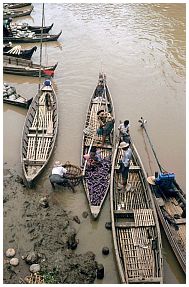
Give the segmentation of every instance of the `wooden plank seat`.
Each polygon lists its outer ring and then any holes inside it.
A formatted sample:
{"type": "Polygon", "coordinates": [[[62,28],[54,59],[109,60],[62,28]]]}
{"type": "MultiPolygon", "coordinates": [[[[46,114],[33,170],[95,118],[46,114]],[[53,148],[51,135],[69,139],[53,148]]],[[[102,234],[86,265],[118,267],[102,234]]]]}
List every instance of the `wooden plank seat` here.
{"type": "Polygon", "coordinates": [[[155,226],[155,224],[153,214],[153,210],[151,209],[141,209],[129,210],[125,210],[121,209],[123,210],[114,210],[114,214],[116,218],[126,218],[133,219],[133,221],[131,222],[122,222],[117,225],[120,225],[119,227],[129,227],[134,226],[132,227],[147,226],[155,226]],[[122,224],[126,226],[121,226],[121,223],[122,224]]]}
{"type": "Polygon", "coordinates": [[[181,225],[182,224],[186,224],[186,218],[181,218],[179,219],[175,219],[176,224],[181,225]]]}
{"type": "Polygon", "coordinates": [[[44,131],[42,130],[46,131],[48,129],[46,127],[42,128],[44,127],[37,127],[39,128],[35,127],[30,127],[29,130],[32,131],[36,131],[38,129],[40,131],[44,131]]]}
{"type": "Polygon", "coordinates": [[[43,160],[32,160],[25,158],[23,159],[25,163],[28,163],[28,165],[34,165],[39,166],[37,165],[41,166],[46,162],[43,160]]]}
{"type": "MultiPolygon", "coordinates": [[[[97,143],[93,143],[93,146],[96,146],[98,148],[108,149],[112,149],[112,145],[108,145],[106,144],[102,146],[104,147],[99,146],[99,144],[97,143]]],[[[87,141],[87,144],[84,145],[87,147],[89,147],[91,142],[89,144],[87,141]]]]}
{"type": "MultiPolygon", "coordinates": [[[[134,171],[141,170],[140,166],[130,165],[129,169],[130,171],[134,171]]],[[[117,167],[116,165],[114,169],[119,170],[120,168],[119,164],[117,167]]]]}
{"type": "Polygon", "coordinates": [[[135,223],[133,222],[115,222],[115,227],[118,228],[128,228],[135,227],[135,223]]]}
{"type": "Polygon", "coordinates": [[[161,278],[160,277],[148,278],[138,278],[134,277],[136,278],[129,278],[128,280],[130,284],[135,284],[133,283],[140,284],[155,284],[161,282],[161,278]]]}
{"type": "Polygon", "coordinates": [[[134,214],[134,211],[132,210],[126,210],[122,209],[120,210],[114,210],[114,214],[117,215],[131,214],[134,214]]]}
{"type": "MultiPolygon", "coordinates": [[[[42,133],[44,134],[38,134],[37,137],[42,137],[49,138],[53,138],[53,135],[51,134],[46,134],[42,133]]],[[[37,134],[27,134],[28,137],[34,137],[35,139],[36,135],[37,134]]]]}

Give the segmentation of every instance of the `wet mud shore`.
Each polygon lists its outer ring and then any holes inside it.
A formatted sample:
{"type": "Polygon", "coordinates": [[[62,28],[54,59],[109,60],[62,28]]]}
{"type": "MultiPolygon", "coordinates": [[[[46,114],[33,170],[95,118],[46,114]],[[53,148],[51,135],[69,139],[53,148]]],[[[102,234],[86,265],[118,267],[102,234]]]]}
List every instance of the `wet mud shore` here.
{"type": "Polygon", "coordinates": [[[32,190],[28,190],[24,185],[22,178],[12,170],[5,169],[3,181],[4,188],[3,201],[3,214],[4,218],[3,231],[3,256],[4,260],[3,265],[3,284],[11,284],[26,283],[26,277],[31,275],[30,269],[32,264],[40,268],[39,274],[43,277],[44,283],[60,283],[69,284],[94,283],[96,276],[96,272],[98,264],[95,260],[95,254],[89,251],[83,254],[76,254],[75,249],[79,243],[76,232],[77,228],[79,224],[85,224],[85,216],[88,216],[84,211],[82,223],[77,216],[73,216],[72,212],[66,212],[53,198],[53,192],[47,198],[47,204],[42,204],[45,193],[32,190]],[[18,266],[11,266],[10,259],[5,255],[7,248],[14,248],[16,252],[15,256],[19,261],[18,266]],[[16,203],[19,201],[19,210],[16,203]]]}

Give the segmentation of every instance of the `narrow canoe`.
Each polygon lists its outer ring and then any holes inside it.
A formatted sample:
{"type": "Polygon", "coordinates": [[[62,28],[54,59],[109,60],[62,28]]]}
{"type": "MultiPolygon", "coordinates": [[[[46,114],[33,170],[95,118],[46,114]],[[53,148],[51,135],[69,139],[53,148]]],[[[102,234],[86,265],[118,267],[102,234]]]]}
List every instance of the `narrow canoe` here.
{"type": "Polygon", "coordinates": [[[5,10],[4,8],[3,14],[3,18],[4,20],[9,18],[13,18],[25,16],[30,15],[33,9],[33,6],[30,6],[32,7],[24,10],[10,9],[10,10],[6,8],[5,10]]]}
{"type": "Polygon", "coordinates": [[[114,127],[111,136],[111,142],[106,142],[103,147],[98,147],[102,140],[102,136],[97,136],[96,132],[99,127],[97,116],[98,109],[103,109],[111,114],[111,116],[115,119],[114,113],[114,109],[112,99],[108,87],[106,83],[106,77],[104,74],[100,74],[98,83],[96,88],[90,100],[84,128],[82,143],[81,161],[81,165],[83,168],[83,183],[85,192],[88,200],[91,213],[95,220],[99,214],[109,189],[111,164],[113,144],[114,140],[114,127]],[[102,165],[98,166],[94,170],[90,170],[84,160],[83,156],[88,153],[89,153],[92,146],[95,146],[99,148],[100,153],[102,160],[102,165]],[[98,85],[101,80],[102,82],[102,92],[100,95],[98,92],[98,85]]]}
{"type": "Polygon", "coordinates": [[[3,8],[13,9],[22,8],[28,6],[32,5],[30,4],[32,3],[4,3],[3,6],[3,8]]]}
{"type": "MultiPolygon", "coordinates": [[[[15,37],[11,36],[7,37],[3,37],[3,42],[5,43],[9,42],[16,43],[32,43],[41,42],[41,34],[35,34],[35,36],[33,37],[15,37]]],[[[57,41],[62,32],[61,30],[60,33],[55,35],[45,34],[42,35],[42,42],[57,41]]]]}
{"type": "Polygon", "coordinates": [[[53,151],[57,135],[58,125],[58,110],[57,97],[52,85],[47,85],[47,80],[46,80],[40,91],[33,100],[31,104],[26,117],[24,126],[22,134],[21,153],[21,159],[23,170],[24,176],[26,180],[29,187],[33,185],[34,181],[41,173],[43,171],[49,160],[53,151]]]}
{"type": "Polygon", "coordinates": [[[118,190],[122,183],[122,178],[119,172],[119,161],[122,157],[123,151],[119,146],[119,141],[115,148],[112,165],[111,179],[110,196],[112,231],[115,254],[121,283],[132,284],[159,284],[163,283],[163,277],[162,272],[163,268],[161,236],[159,226],[158,219],[150,188],[146,180],[146,174],[142,162],[133,143],[131,143],[132,155],[131,164],[129,170],[128,183],[132,184],[130,190],[122,193],[118,190]]]}
{"type": "Polygon", "coordinates": [[[35,46],[30,49],[21,49],[21,46],[16,46],[12,47],[7,46],[3,47],[3,55],[8,56],[19,58],[30,60],[35,50],[36,52],[37,48],[36,46],[35,46]]]}
{"type": "MultiPolygon", "coordinates": [[[[3,72],[6,73],[10,74],[26,76],[30,76],[39,77],[40,70],[40,66],[39,64],[35,64],[30,60],[28,60],[17,58],[7,56],[3,56],[3,72]]],[[[56,68],[58,64],[57,62],[55,65],[51,66],[42,66],[41,69],[41,76],[44,77],[51,77],[54,75],[54,71],[56,68]]]]}
{"type": "Polygon", "coordinates": [[[24,97],[18,94],[13,94],[15,95],[7,96],[3,96],[3,101],[4,103],[13,105],[22,107],[28,109],[31,103],[33,98],[32,98],[28,100],[24,97]]]}
{"type": "Polygon", "coordinates": [[[36,32],[34,33],[39,34],[41,33],[41,30],[43,30],[43,34],[46,33],[47,33],[52,29],[53,25],[53,22],[51,25],[42,27],[43,26],[32,26],[28,24],[24,23],[21,24],[23,25],[16,25],[15,27],[15,22],[13,27],[14,29],[17,28],[19,30],[24,31],[28,30],[32,32],[36,32]]]}
{"type": "Polygon", "coordinates": [[[163,190],[160,186],[156,185],[150,185],[152,190],[157,211],[158,215],[163,227],[166,234],[168,240],[181,267],[186,274],[186,202],[185,195],[179,185],[174,181],[172,188],[168,190],[163,190]]]}

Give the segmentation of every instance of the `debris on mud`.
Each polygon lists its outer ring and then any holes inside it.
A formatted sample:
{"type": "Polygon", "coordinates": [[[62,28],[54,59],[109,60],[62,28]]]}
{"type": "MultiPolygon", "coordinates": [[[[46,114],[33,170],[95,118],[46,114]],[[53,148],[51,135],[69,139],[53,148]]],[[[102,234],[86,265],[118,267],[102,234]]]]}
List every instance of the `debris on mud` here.
{"type": "Polygon", "coordinates": [[[74,250],[79,242],[74,226],[74,222],[79,222],[78,218],[72,214],[65,211],[62,206],[54,204],[53,200],[51,200],[51,196],[48,197],[48,204],[46,204],[45,195],[34,190],[28,190],[23,184],[22,178],[12,171],[6,169],[4,179],[4,207],[4,258],[3,275],[5,284],[11,284],[26,283],[25,278],[34,282],[40,278],[45,283],[86,284],[94,283],[96,277],[97,263],[95,260],[95,256],[91,251],[84,254],[76,254],[74,250]],[[12,266],[5,254],[7,248],[14,248],[19,262],[18,266],[12,266]],[[35,278],[30,271],[35,272],[37,271],[38,279],[35,278]]]}

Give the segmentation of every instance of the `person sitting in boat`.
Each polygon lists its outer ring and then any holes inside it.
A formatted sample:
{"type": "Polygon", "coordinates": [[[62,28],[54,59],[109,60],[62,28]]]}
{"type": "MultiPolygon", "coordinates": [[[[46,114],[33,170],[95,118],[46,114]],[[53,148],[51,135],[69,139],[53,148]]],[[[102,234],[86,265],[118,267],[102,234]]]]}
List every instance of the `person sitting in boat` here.
{"type": "Polygon", "coordinates": [[[8,42],[8,43],[3,45],[3,49],[5,49],[5,52],[7,48],[12,48],[13,46],[12,42],[8,42]]]}
{"type": "Polygon", "coordinates": [[[129,129],[130,125],[129,124],[129,120],[125,120],[122,124],[121,122],[118,128],[120,135],[121,141],[123,141],[127,143],[130,143],[130,136],[129,129]]]}
{"type": "Polygon", "coordinates": [[[130,162],[132,157],[132,151],[130,147],[129,143],[123,142],[121,142],[119,146],[123,151],[123,155],[122,158],[119,163],[120,167],[119,171],[121,172],[122,176],[122,188],[117,187],[119,188],[117,189],[122,189],[124,191],[129,191],[131,188],[131,184],[127,184],[129,171],[130,162]]]}
{"type": "Polygon", "coordinates": [[[97,113],[99,125],[100,126],[97,130],[97,135],[102,136],[102,144],[100,145],[104,146],[107,137],[110,142],[110,135],[114,126],[114,122],[115,122],[113,118],[110,113],[106,112],[103,110],[99,110],[97,113]]]}
{"type": "Polygon", "coordinates": [[[51,99],[51,97],[49,93],[46,93],[45,96],[45,104],[47,108],[47,110],[51,110],[52,106],[51,99]]]}
{"type": "Polygon", "coordinates": [[[52,170],[52,172],[50,176],[49,177],[51,184],[54,190],[55,186],[55,184],[63,186],[67,186],[71,188],[74,193],[75,191],[74,187],[72,183],[68,178],[69,173],[68,173],[67,169],[63,167],[63,165],[60,161],[56,161],[52,170]]]}
{"type": "Polygon", "coordinates": [[[101,153],[100,150],[97,150],[96,146],[92,146],[90,152],[90,153],[84,155],[84,159],[87,160],[87,165],[88,167],[92,167],[96,166],[100,164],[102,159],[100,153],[101,153]]]}
{"type": "Polygon", "coordinates": [[[99,82],[96,88],[95,92],[95,96],[97,97],[101,97],[103,93],[104,89],[104,87],[103,80],[99,80],[99,82]]]}
{"type": "Polygon", "coordinates": [[[173,173],[169,173],[165,172],[161,173],[156,172],[155,175],[156,176],[149,176],[147,179],[150,185],[155,185],[159,187],[160,187],[160,192],[162,190],[164,195],[169,196],[170,196],[177,192],[174,189],[175,174],[173,173]]]}
{"type": "Polygon", "coordinates": [[[9,19],[3,20],[3,37],[6,37],[13,36],[11,29],[10,23],[12,22],[12,18],[7,18],[9,19]]]}

